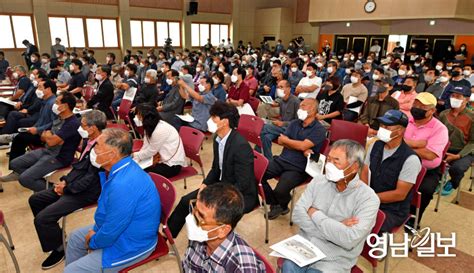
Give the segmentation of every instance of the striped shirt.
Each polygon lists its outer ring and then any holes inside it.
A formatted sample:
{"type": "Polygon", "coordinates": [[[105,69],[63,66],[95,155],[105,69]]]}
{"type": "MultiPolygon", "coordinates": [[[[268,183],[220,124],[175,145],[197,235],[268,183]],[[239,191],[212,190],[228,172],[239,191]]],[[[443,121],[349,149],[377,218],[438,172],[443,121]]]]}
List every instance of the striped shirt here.
{"type": "Polygon", "coordinates": [[[265,266],[263,262],[257,258],[255,253],[249,245],[238,235],[233,232],[230,232],[227,237],[211,255],[209,256],[207,252],[207,245],[205,242],[201,243],[196,241],[191,241],[186,251],[183,266],[185,272],[211,272],[215,273],[238,272],[252,273],[255,272],[265,272],[265,266]]]}

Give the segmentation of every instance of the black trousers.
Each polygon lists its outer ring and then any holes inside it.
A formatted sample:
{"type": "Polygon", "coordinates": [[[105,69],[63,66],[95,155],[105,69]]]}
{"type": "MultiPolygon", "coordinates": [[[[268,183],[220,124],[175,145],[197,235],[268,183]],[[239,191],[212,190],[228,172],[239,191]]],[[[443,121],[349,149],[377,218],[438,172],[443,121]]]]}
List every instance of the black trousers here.
{"type": "Polygon", "coordinates": [[[283,208],[287,208],[289,203],[291,200],[291,190],[304,182],[308,177],[305,171],[290,164],[283,160],[282,161],[279,157],[275,157],[270,163],[264,175],[262,180],[262,184],[264,189],[266,199],[268,204],[273,205],[279,205],[283,208]],[[271,179],[276,177],[280,177],[275,189],[272,189],[267,180],[271,179]]]}
{"type": "MultiPolygon", "coordinates": [[[[429,204],[432,199],[433,199],[433,195],[439,183],[441,176],[439,167],[427,171],[421,184],[419,190],[421,194],[421,201],[419,219],[419,224],[420,224],[424,212],[426,208],[429,204]]],[[[416,207],[411,206],[411,213],[414,214],[416,213],[416,207]]]]}
{"type": "Polygon", "coordinates": [[[29,204],[34,216],[34,223],[41,245],[43,251],[48,252],[59,248],[62,244],[62,231],[58,223],[60,218],[86,206],[90,205],[96,202],[97,198],[85,196],[86,195],[68,195],[58,196],[52,188],[33,194],[29,199],[29,204]]]}
{"type": "Polygon", "coordinates": [[[1,134],[10,134],[17,133],[18,128],[25,127],[30,127],[34,125],[38,118],[38,115],[30,116],[24,113],[22,113],[17,111],[13,111],[8,115],[5,126],[1,129],[1,134]]]}
{"type": "Polygon", "coordinates": [[[383,210],[382,210],[385,214],[386,217],[384,221],[380,231],[379,234],[381,234],[385,232],[391,232],[391,230],[395,227],[397,227],[403,224],[404,222],[408,217],[408,212],[405,216],[401,217],[399,216],[401,215],[396,215],[389,211],[383,210]]]}
{"type": "Polygon", "coordinates": [[[20,133],[14,137],[11,148],[9,158],[9,162],[10,162],[14,159],[25,154],[27,146],[30,145],[41,146],[44,144],[41,140],[40,135],[35,135],[25,132],[27,133],[20,133]]]}
{"type": "Polygon", "coordinates": [[[6,120],[9,113],[14,110],[14,107],[10,105],[4,103],[0,103],[0,119],[4,119],[6,120]]]}
{"type": "Polygon", "coordinates": [[[179,174],[181,170],[182,166],[180,165],[169,166],[165,164],[161,163],[160,163],[153,166],[151,166],[145,169],[146,172],[150,172],[158,174],[163,176],[167,178],[170,178],[175,176],[179,174]]]}

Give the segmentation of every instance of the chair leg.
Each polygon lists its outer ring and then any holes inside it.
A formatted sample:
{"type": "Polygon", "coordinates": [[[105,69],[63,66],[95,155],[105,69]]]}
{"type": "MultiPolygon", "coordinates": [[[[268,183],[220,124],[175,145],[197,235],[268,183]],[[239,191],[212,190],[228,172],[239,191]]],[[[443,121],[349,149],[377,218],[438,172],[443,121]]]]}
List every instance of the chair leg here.
{"type": "Polygon", "coordinates": [[[62,234],[63,248],[65,252],[67,247],[66,234],[66,220],[67,216],[63,216],[62,221],[62,234]]]}
{"type": "MultiPolygon", "coordinates": [[[[14,264],[14,268],[15,266],[16,273],[20,273],[20,269],[18,263],[18,262],[12,248],[13,248],[13,246],[9,244],[3,235],[4,234],[0,234],[0,242],[1,240],[6,247],[9,253],[14,264]]],[[[7,236],[9,236],[10,237],[8,232],[7,231],[7,236]]],[[[11,238],[8,239],[11,240],[11,238]]]]}
{"type": "Polygon", "coordinates": [[[458,187],[456,195],[455,204],[459,204],[461,192],[461,182],[460,185],[458,187]]]}
{"type": "Polygon", "coordinates": [[[439,189],[436,204],[434,211],[436,212],[438,211],[441,195],[441,193],[443,189],[446,182],[447,177],[446,172],[445,172],[442,177],[439,183],[439,189]]]}
{"type": "Polygon", "coordinates": [[[186,177],[185,179],[184,177],[184,189],[187,189],[186,177]]]}
{"type": "Polygon", "coordinates": [[[177,248],[175,244],[171,244],[171,246],[175,254],[176,258],[180,273],[183,273],[182,263],[181,262],[180,255],[177,248]]]}
{"type": "Polygon", "coordinates": [[[11,234],[6,223],[4,221],[3,228],[4,228],[8,239],[8,243],[12,251],[13,250],[15,249],[12,239],[11,234]]]}
{"type": "Polygon", "coordinates": [[[413,228],[417,230],[418,228],[419,214],[420,208],[416,208],[415,220],[414,221],[414,226],[413,228]]]}
{"type": "Polygon", "coordinates": [[[269,228],[268,211],[268,207],[265,200],[263,200],[263,204],[265,220],[266,229],[265,230],[265,243],[268,244],[269,240],[269,228]]]}
{"type": "Polygon", "coordinates": [[[294,190],[293,188],[292,192],[291,196],[292,195],[290,203],[291,203],[290,208],[290,226],[293,226],[292,215],[294,208],[294,204],[295,188],[294,190]]]}
{"type": "Polygon", "coordinates": [[[377,273],[377,268],[376,267],[372,267],[372,271],[373,273],[377,273]]]}

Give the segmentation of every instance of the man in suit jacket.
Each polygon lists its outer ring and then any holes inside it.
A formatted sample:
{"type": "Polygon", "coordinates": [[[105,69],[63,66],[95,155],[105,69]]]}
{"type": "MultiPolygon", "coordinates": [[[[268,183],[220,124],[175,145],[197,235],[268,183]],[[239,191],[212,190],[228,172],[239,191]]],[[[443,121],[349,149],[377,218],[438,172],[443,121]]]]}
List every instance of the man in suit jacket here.
{"type": "Polygon", "coordinates": [[[102,65],[97,68],[95,77],[98,82],[97,92],[91,99],[87,104],[87,108],[94,108],[101,111],[105,113],[108,119],[113,119],[113,115],[110,109],[114,96],[114,87],[109,78],[111,72],[110,67],[106,65],[102,65]]]}
{"type": "Polygon", "coordinates": [[[178,71],[174,70],[169,70],[166,74],[167,79],[166,80],[167,84],[171,86],[170,91],[166,95],[163,101],[162,105],[158,106],[158,110],[162,119],[169,123],[173,125],[173,121],[175,117],[175,114],[182,114],[184,108],[185,100],[181,96],[179,90],[178,79],[179,81],[179,75],[178,71]]]}
{"type": "Polygon", "coordinates": [[[92,165],[90,159],[90,152],[95,144],[96,140],[106,126],[107,121],[104,113],[98,110],[94,110],[84,114],[78,131],[83,139],[82,152],[78,162],[72,164],[72,170],[65,176],[61,177],[59,182],[52,188],[41,191],[34,194],[29,198],[29,203],[34,216],[34,222],[41,245],[44,252],[51,252],[49,256],[42,264],[42,269],[45,270],[53,267],[60,263],[64,258],[65,253],[63,247],[63,243],[61,229],[57,223],[60,218],[88,205],[95,203],[100,195],[101,189],[100,181],[98,175],[99,169],[92,165]]]}
{"type": "Polygon", "coordinates": [[[217,183],[228,183],[234,185],[242,194],[244,198],[244,213],[252,211],[258,203],[256,179],[254,175],[254,170],[253,153],[248,141],[235,130],[238,124],[239,115],[236,107],[226,103],[218,101],[211,107],[210,112],[211,117],[208,121],[208,130],[212,133],[216,133],[213,146],[214,157],[211,169],[198,190],[196,190],[182,197],[179,203],[171,215],[168,221],[168,225],[173,237],[177,236],[185,223],[185,219],[189,212],[189,201],[197,198],[199,191],[209,185],[217,183]]]}

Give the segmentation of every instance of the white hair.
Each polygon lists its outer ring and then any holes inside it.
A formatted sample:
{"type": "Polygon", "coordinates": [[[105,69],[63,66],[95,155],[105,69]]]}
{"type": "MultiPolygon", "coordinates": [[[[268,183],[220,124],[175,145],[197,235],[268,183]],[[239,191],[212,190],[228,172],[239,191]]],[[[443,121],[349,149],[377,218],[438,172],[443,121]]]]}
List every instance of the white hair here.
{"type": "Polygon", "coordinates": [[[146,71],[146,75],[148,75],[152,77],[154,79],[158,78],[157,77],[157,70],[153,69],[150,69],[146,71]]]}
{"type": "Polygon", "coordinates": [[[340,148],[340,147],[344,148],[344,149],[346,153],[346,157],[350,164],[354,163],[355,161],[358,165],[360,170],[364,165],[365,151],[365,150],[363,146],[359,143],[353,140],[347,139],[340,139],[342,140],[338,140],[331,145],[331,149],[340,148]]]}

